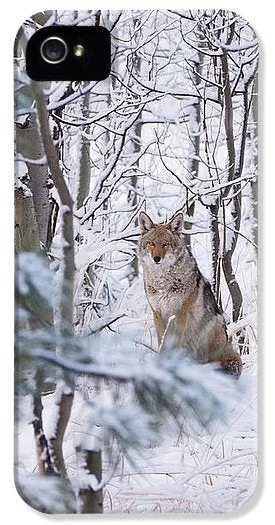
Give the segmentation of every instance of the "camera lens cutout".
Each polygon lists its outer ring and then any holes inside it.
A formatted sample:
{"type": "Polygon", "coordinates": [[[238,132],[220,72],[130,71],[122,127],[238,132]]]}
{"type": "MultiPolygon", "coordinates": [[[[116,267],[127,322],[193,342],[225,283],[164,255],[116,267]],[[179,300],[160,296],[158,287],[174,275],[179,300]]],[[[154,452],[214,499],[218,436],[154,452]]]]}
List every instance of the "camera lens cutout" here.
{"type": "Polygon", "coordinates": [[[68,52],[68,48],[66,43],[63,39],[59,37],[51,36],[45,40],[41,45],[40,50],[41,55],[46,62],[53,64],[57,64],[65,60],[68,52]]]}
{"type": "Polygon", "coordinates": [[[111,59],[111,42],[110,33],[104,26],[63,26],[49,25],[38,30],[32,35],[27,44],[26,51],[26,70],[27,74],[32,80],[41,81],[100,81],[105,79],[110,75],[111,59]]]}

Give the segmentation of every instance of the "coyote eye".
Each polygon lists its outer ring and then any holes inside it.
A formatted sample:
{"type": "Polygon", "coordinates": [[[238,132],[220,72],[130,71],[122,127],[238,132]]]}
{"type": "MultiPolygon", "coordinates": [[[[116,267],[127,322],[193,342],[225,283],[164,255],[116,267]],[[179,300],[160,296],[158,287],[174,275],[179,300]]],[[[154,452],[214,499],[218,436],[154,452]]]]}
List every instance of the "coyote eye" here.
{"type": "Polygon", "coordinates": [[[150,242],[149,241],[148,246],[153,248],[155,245],[155,243],[154,242],[150,242]]]}
{"type": "Polygon", "coordinates": [[[169,243],[167,242],[163,244],[164,247],[168,247],[169,245],[169,243]]]}

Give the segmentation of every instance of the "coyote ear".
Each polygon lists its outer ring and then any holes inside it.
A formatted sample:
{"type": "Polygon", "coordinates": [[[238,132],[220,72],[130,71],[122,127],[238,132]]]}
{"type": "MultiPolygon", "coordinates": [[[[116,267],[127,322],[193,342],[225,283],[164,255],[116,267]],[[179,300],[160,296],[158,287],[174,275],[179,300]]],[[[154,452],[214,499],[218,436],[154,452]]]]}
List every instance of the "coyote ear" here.
{"type": "Polygon", "coordinates": [[[168,225],[173,234],[174,233],[180,234],[182,230],[184,217],[182,212],[179,212],[174,216],[168,225]]]}
{"type": "Polygon", "coordinates": [[[150,230],[153,226],[154,225],[151,219],[144,211],[140,212],[139,217],[140,228],[141,234],[143,234],[150,230]]]}

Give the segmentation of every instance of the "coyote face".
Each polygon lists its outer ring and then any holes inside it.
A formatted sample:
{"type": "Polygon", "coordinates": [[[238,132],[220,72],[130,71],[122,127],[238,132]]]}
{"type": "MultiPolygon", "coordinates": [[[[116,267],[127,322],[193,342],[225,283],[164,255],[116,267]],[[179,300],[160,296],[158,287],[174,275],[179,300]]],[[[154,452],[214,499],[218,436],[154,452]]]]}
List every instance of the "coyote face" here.
{"type": "Polygon", "coordinates": [[[209,283],[202,275],[190,250],[186,245],[182,234],[183,216],[181,212],[176,214],[168,224],[154,224],[150,217],[142,211],[139,216],[141,235],[139,246],[139,253],[143,268],[145,290],[153,315],[160,351],[165,350],[172,343],[174,347],[186,351],[199,361],[204,362],[218,361],[222,370],[231,373],[234,377],[239,377],[242,367],[242,363],[239,355],[234,353],[228,340],[223,316],[219,309],[209,283]]]}
{"type": "Polygon", "coordinates": [[[182,227],[182,218],[180,213],[168,224],[154,224],[148,215],[141,211],[140,216],[140,225],[142,237],[140,244],[140,250],[143,259],[146,259],[146,263],[152,265],[152,267],[157,265],[168,267],[176,261],[177,257],[177,253],[181,246],[181,242],[180,235],[182,227]]]}

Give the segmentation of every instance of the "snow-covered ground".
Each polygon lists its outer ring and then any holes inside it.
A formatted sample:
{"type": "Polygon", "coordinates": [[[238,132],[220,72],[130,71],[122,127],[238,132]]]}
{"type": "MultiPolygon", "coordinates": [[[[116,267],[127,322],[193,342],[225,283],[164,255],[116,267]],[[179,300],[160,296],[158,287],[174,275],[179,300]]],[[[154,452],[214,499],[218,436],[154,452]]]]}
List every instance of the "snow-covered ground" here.
{"type": "Polygon", "coordinates": [[[178,435],[169,433],[166,440],[161,446],[148,449],[144,457],[137,457],[139,467],[136,471],[122,458],[116,473],[106,487],[104,502],[105,512],[184,512],[188,513],[211,512],[227,512],[239,508],[253,494],[257,480],[257,446],[255,412],[255,385],[254,380],[247,382],[244,378],[247,388],[246,393],[232,412],[227,428],[221,427],[218,423],[214,432],[210,434],[203,432],[198,435],[192,431],[188,434],[178,435]]]}
{"type": "MultiPolygon", "coordinates": [[[[229,512],[238,508],[253,494],[257,480],[257,433],[256,408],[257,400],[256,377],[256,352],[252,350],[251,354],[243,356],[244,369],[238,387],[240,393],[237,401],[233,405],[226,423],[216,421],[210,432],[188,420],[181,433],[170,420],[162,422],[167,431],[161,445],[152,444],[141,453],[131,452],[131,462],[118,451],[116,456],[117,464],[109,463],[107,453],[103,451],[103,479],[107,481],[104,490],[104,513],[180,512],[189,513],[212,512],[229,512]]],[[[84,407],[83,397],[87,396],[94,397],[90,379],[83,377],[80,381],[75,397],[73,409],[65,438],[64,449],[68,469],[73,481],[77,474],[75,448],[84,429],[83,421],[84,407]]],[[[136,360],[142,360],[147,346],[156,345],[153,323],[145,297],[142,293],[142,284],[139,280],[133,293],[140,291],[140,301],[135,309],[140,317],[130,316],[116,324],[121,333],[131,327],[136,326],[136,360]]],[[[35,472],[36,462],[32,426],[22,422],[19,426],[16,442],[18,449],[19,473],[25,474],[35,472]]],[[[54,411],[54,398],[50,395],[44,399],[44,407],[45,431],[49,434],[54,411]]],[[[133,304],[130,293],[128,297],[129,304],[133,304]]],[[[27,398],[25,405],[27,412],[27,398]]]]}

